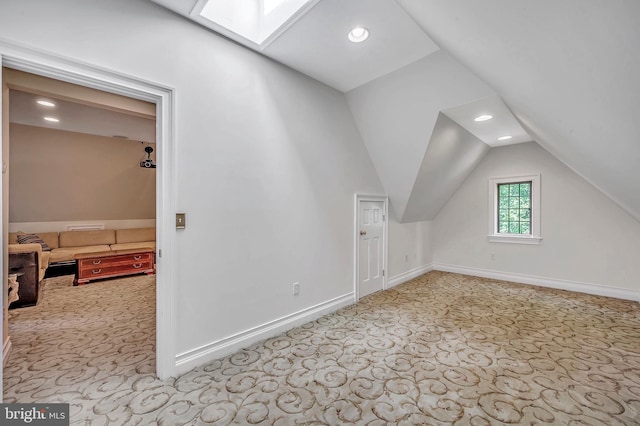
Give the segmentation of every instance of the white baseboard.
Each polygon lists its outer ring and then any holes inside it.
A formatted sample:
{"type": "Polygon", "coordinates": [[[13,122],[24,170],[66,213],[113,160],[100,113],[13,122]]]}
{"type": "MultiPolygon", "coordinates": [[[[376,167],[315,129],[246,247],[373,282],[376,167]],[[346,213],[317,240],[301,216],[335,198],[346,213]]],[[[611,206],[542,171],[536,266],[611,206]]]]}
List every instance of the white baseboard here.
{"type": "Polygon", "coordinates": [[[9,357],[12,348],[12,344],[10,338],[7,338],[6,343],[5,341],[3,345],[2,356],[2,361],[3,367],[4,367],[9,357]]]}
{"type": "Polygon", "coordinates": [[[523,274],[513,273],[454,265],[434,263],[433,270],[456,273],[500,280],[570,291],[636,301],[640,302],[640,292],[628,289],[606,286],[597,284],[550,278],[523,274]]]}
{"type": "MultiPolygon", "coordinates": [[[[196,367],[231,354],[254,343],[274,336],[282,332],[303,324],[346,306],[353,304],[354,296],[352,292],[239,333],[180,354],[176,356],[176,374],[183,374],[196,367]]],[[[389,278],[386,288],[391,288],[433,270],[449,272],[539,286],[630,300],[640,302],[640,293],[632,290],[567,280],[557,279],[521,274],[444,264],[434,263],[418,267],[389,278]]],[[[9,353],[10,343],[5,345],[4,352],[9,353]]]]}
{"type": "Polygon", "coordinates": [[[269,322],[242,332],[177,355],[176,360],[176,374],[182,374],[194,368],[233,353],[252,344],[276,335],[282,332],[316,319],[326,314],[354,303],[354,293],[352,292],[269,322]]]}
{"type": "Polygon", "coordinates": [[[394,287],[426,273],[433,270],[433,264],[427,264],[396,275],[392,277],[390,277],[387,283],[387,289],[394,287]]]}

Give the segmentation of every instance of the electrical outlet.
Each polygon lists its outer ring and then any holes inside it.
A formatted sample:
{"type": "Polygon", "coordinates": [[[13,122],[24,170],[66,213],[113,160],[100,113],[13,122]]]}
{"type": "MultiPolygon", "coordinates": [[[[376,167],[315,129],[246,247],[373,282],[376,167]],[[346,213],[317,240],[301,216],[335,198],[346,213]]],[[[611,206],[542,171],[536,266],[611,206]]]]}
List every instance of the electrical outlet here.
{"type": "Polygon", "coordinates": [[[300,284],[299,282],[295,282],[294,284],[293,282],[293,295],[299,295],[300,289],[300,284]]]}
{"type": "Polygon", "coordinates": [[[408,262],[409,260],[409,255],[407,254],[405,254],[405,262],[408,262]]]}
{"type": "Polygon", "coordinates": [[[495,253],[491,253],[490,256],[491,261],[495,261],[496,257],[496,254],[495,253]]]}

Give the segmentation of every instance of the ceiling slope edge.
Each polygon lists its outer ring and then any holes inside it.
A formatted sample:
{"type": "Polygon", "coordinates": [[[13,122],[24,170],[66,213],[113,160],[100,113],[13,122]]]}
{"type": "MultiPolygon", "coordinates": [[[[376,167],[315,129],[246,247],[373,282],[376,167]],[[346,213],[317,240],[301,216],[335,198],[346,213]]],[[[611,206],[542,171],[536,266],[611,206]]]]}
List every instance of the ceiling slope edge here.
{"type": "Polygon", "coordinates": [[[555,149],[554,145],[548,142],[549,138],[534,129],[524,121],[519,118],[517,114],[514,115],[526,132],[533,136],[535,142],[568,168],[575,173],[600,192],[634,219],[640,222],[640,212],[630,206],[608,191],[587,175],[583,173],[579,170],[572,166],[572,162],[564,161],[563,156],[555,149]]]}
{"type": "Polygon", "coordinates": [[[435,43],[493,88],[509,106],[523,128],[533,140],[636,220],[640,222],[640,193],[637,182],[637,168],[640,146],[629,142],[637,140],[634,117],[627,112],[637,110],[638,100],[631,89],[638,86],[638,80],[629,64],[638,63],[639,51],[630,47],[637,38],[638,27],[633,18],[637,15],[632,7],[640,11],[640,4],[634,2],[603,4],[586,11],[572,27],[572,37],[567,36],[566,18],[576,12],[569,3],[557,5],[555,18],[540,28],[531,16],[548,14],[548,6],[541,4],[526,6],[517,2],[505,6],[494,2],[483,10],[478,4],[470,7],[463,1],[438,3],[433,0],[396,0],[435,43]],[[597,21],[602,29],[604,20],[617,31],[593,31],[593,26],[588,25],[590,19],[597,21]],[[528,27],[540,29],[542,35],[532,38],[528,36],[534,33],[521,30],[528,27]],[[511,22],[507,28],[493,25],[499,21],[511,22]],[[520,14],[521,9],[529,7],[529,15],[520,14]],[[507,33],[516,26],[521,33],[507,33]],[[573,55],[565,55],[571,46],[573,55]],[[458,24],[455,28],[450,25],[454,21],[458,24]],[[598,64],[606,59],[606,66],[598,64]],[[609,126],[597,125],[606,122],[609,126]]]}
{"type": "Polygon", "coordinates": [[[402,218],[423,161],[440,112],[494,95],[495,91],[447,53],[441,50],[387,75],[372,81],[345,94],[351,113],[386,192],[390,198],[391,209],[399,222],[402,218]]]}
{"type": "Polygon", "coordinates": [[[400,223],[407,223],[434,219],[442,208],[486,154],[490,147],[464,128],[441,112],[438,117],[408,202],[401,219],[400,223]]]}

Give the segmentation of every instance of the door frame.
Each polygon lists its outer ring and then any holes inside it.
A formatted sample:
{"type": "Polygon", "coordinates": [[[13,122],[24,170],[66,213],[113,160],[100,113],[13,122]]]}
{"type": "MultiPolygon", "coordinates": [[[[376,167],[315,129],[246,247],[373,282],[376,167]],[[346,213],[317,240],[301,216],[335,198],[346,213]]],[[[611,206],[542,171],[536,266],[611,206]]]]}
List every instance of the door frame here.
{"type": "Polygon", "coordinates": [[[360,241],[359,231],[361,224],[361,219],[359,214],[361,202],[382,202],[383,204],[383,267],[383,276],[382,289],[386,291],[387,287],[388,267],[387,269],[388,257],[388,196],[371,194],[360,194],[356,193],[354,196],[354,228],[353,232],[354,244],[354,303],[357,303],[360,298],[359,291],[360,274],[359,269],[360,241]]]}
{"type": "MultiPolygon", "coordinates": [[[[156,239],[157,243],[156,300],[156,375],[162,380],[176,375],[176,314],[175,289],[177,281],[177,260],[174,254],[176,243],[176,233],[173,227],[174,201],[177,197],[175,129],[175,89],[170,87],[52,53],[13,43],[0,38],[0,65],[6,67],[128,97],[150,102],[156,104],[156,157],[158,164],[156,171],[156,239]]],[[[7,278],[4,262],[0,262],[0,272],[5,289],[7,278]]],[[[0,235],[5,235],[4,223],[0,220],[0,235]]],[[[0,175],[0,188],[5,177],[0,175]]],[[[0,310],[4,301],[0,297],[0,310]]],[[[0,147],[3,138],[0,133],[0,147]]],[[[9,159],[2,159],[3,164],[9,159]]],[[[0,368],[0,384],[2,376],[0,368]]]]}

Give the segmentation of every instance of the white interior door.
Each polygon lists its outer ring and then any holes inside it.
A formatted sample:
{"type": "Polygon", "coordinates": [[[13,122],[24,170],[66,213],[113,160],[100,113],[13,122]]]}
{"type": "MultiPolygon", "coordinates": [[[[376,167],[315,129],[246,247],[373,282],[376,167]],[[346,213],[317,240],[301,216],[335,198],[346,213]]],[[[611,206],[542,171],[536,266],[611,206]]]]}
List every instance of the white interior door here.
{"type": "Polygon", "coordinates": [[[359,269],[358,296],[362,297],[377,291],[383,289],[384,275],[384,249],[385,245],[384,236],[384,201],[361,201],[358,203],[359,225],[359,260],[358,258],[359,269]]]}

